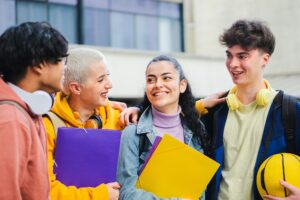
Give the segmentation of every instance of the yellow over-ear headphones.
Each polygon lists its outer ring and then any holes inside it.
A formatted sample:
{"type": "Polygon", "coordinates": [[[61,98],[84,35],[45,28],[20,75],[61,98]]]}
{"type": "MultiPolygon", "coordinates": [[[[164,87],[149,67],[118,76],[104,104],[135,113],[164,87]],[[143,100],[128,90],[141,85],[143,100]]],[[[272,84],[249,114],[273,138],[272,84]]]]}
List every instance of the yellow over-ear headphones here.
{"type": "MultiPolygon", "coordinates": [[[[261,89],[256,95],[256,104],[260,106],[267,106],[270,101],[271,88],[268,82],[269,81],[264,80],[264,83],[266,87],[265,89],[261,89]]],[[[237,88],[235,85],[229,92],[229,93],[226,98],[226,101],[229,108],[232,111],[239,109],[241,105],[241,103],[238,99],[236,93],[237,95],[237,88]]]]}

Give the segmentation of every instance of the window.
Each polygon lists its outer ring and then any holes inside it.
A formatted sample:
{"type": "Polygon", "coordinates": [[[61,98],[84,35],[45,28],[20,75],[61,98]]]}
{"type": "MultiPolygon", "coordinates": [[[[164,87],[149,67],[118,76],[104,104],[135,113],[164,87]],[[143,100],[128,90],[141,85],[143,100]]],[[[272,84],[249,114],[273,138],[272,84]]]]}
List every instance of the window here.
{"type": "Polygon", "coordinates": [[[66,37],[69,42],[74,43],[78,43],[77,24],[77,0],[49,0],[49,3],[45,0],[36,0],[34,1],[17,1],[17,14],[16,12],[17,20],[17,24],[27,21],[48,21],[51,25],[57,29],[66,37]]]}
{"type": "Polygon", "coordinates": [[[106,46],[121,48],[128,48],[152,50],[171,51],[182,51],[183,47],[182,43],[183,39],[182,33],[181,8],[180,4],[163,2],[156,0],[104,0],[100,1],[96,0],[84,0],[84,7],[83,42],[86,44],[106,46]]]}
{"type": "Polygon", "coordinates": [[[13,25],[15,25],[15,2],[10,0],[0,0],[0,20],[1,18],[0,27],[0,34],[1,34],[9,27],[13,25]]]}
{"type": "Polygon", "coordinates": [[[76,7],[72,5],[54,4],[50,4],[49,7],[49,20],[48,20],[52,26],[56,28],[67,38],[70,43],[76,43],[78,40],[76,32],[77,32],[77,21],[76,23],[77,16],[76,7]]]}
{"type": "Polygon", "coordinates": [[[11,25],[18,24],[27,21],[47,21],[67,38],[69,42],[75,43],[121,48],[128,48],[170,52],[173,51],[183,51],[183,42],[182,11],[181,4],[156,0],[0,0],[0,15],[1,19],[0,28],[1,32],[11,25]]]}

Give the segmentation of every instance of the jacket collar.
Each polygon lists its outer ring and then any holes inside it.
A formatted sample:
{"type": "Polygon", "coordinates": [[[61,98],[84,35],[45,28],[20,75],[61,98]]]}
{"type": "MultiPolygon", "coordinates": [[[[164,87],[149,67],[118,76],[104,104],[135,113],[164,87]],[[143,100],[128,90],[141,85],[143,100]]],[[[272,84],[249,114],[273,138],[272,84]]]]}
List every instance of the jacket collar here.
{"type": "Polygon", "coordinates": [[[140,117],[139,121],[137,125],[137,134],[146,134],[152,132],[153,132],[152,117],[151,111],[151,107],[149,107],[151,106],[147,107],[145,111],[144,111],[140,117]]]}

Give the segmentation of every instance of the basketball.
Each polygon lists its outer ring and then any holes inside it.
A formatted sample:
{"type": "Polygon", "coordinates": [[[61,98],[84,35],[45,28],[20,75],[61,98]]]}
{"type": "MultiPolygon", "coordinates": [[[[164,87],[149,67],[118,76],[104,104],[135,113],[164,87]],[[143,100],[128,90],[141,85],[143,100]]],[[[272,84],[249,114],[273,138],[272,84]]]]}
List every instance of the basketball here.
{"type": "Polygon", "coordinates": [[[283,180],[292,185],[296,187],[300,188],[300,157],[296,155],[288,153],[282,153],[276,154],[271,156],[264,161],[259,168],[257,175],[256,181],[258,190],[261,196],[268,194],[273,196],[280,197],[286,197],[289,195],[289,191],[287,189],[280,185],[280,180],[283,180]]]}

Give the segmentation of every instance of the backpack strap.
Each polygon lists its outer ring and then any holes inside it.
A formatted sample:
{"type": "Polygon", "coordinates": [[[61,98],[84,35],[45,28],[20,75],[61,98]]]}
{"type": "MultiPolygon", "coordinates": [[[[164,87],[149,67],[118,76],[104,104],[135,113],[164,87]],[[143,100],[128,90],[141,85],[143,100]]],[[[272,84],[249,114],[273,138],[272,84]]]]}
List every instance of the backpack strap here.
{"type": "Polygon", "coordinates": [[[283,94],[282,105],[282,118],[284,129],[285,129],[287,146],[287,152],[290,153],[295,153],[296,149],[295,139],[296,123],[296,106],[297,98],[293,96],[289,95],[283,94]]]}
{"type": "Polygon", "coordinates": [[[149,133],[144,133],[146,134],[140,134],[139,137],[139,158],[141,155],[145,150],[146,143],[149,142],[150,142],[152,145],[155,139],[155,136],[154,136],[149,133]]]}
{"type": "Polygon", "coordinates": [[[53,125],[55,136],[57,136],[57,134],[58,128],[62,127],[66,127],[66,124],[65,123],[58,115],[51,111],[48,112],[48,113],[44,115],[44,116],[48,117],[51,121],[53,125]]]}
{"type": "Polygon", "coordinates": [[[24,115],[27,121],[28,129],[31,130],[29,123],[30,124],[29,118],[28,120],[29,115],[27,111],[18,103],[14,101],[10,100],[0,100],[0,105],[3,104],[7,104],[15,106],[15,107],[21,111],[24,115]]]}

